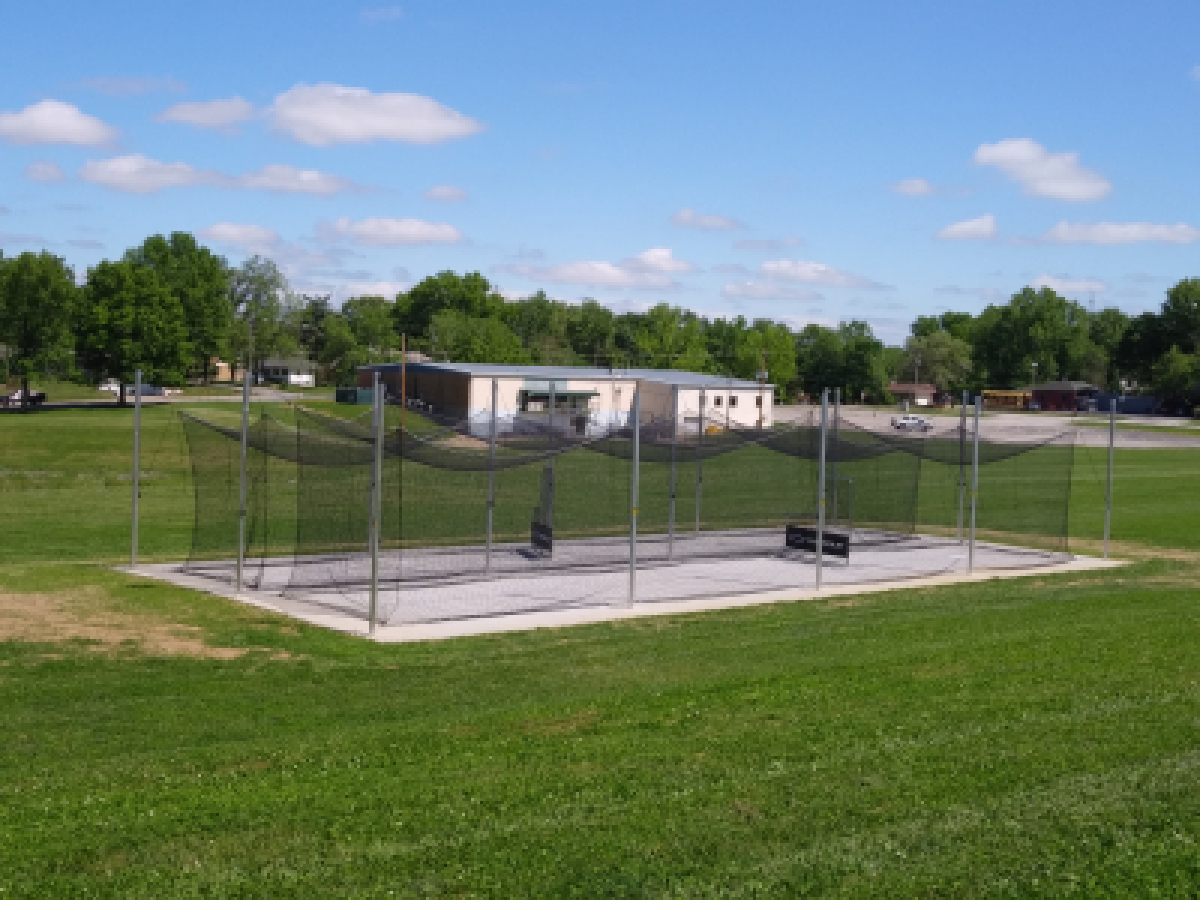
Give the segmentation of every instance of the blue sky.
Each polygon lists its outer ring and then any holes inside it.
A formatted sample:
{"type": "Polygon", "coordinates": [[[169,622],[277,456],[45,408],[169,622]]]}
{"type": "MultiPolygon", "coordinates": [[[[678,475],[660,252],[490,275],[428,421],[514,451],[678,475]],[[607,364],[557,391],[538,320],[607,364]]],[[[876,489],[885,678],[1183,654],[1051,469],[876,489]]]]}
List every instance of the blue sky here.
{"type": "Polygon", "coordinates": [[[794,326],[863,318],[889,343],[901,343],[914,316],[952,309],[976,312],[1029,284],[1050,286],[1096,308],[1157,309],[1167,287],[1200,272],[1200,4],[1193,2],[842,2],[837,4],[613,1],[605,4],[409,0],[398,5],[216,3],[193,7],[141,2],[23,4],[6,11],[6,48],[0,90],[0,247],[7,255],[42,247],[62,256],[80,272],[158,232],[189,231],[236,263],[256,252],[276,259],[296,292],[390,294],[440,270],[481,271],[510,297],[541,290],[572,303],[588,295],[620,311],[667,302],[713,316],[769,317],[794,326]]]}

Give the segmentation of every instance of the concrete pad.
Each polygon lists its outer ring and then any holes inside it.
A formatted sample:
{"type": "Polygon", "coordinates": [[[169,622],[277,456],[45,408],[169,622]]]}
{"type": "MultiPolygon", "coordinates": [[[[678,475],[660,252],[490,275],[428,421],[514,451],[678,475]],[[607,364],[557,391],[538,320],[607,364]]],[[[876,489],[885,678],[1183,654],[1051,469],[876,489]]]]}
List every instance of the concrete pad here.
{"type": "MultiPolygon", "coordinates": [[[[1122,561],[1077,557],[993,544],[977,543],[975,573],[967,574],[967,548],[952,540],[922,537],[905,546],[855,551],[850,563],[825,561],[820,591],[811,555],[772,555],[731,559],[706,559],[637,569],[631,605],[629,569],[545,572],[491,579],[385,584],[378,592],[376,641],[387,643],[451,639],[456,637],[578,625],[811,599],[836,597],[915,587],[1092,570],[1123,565],[1122,561]]],[[[368,596],[362,585],[338,590],[254,590],[235,595],[229,582],[194,574],[177,565],[142,565],[125,571],[228,597],[322,627],[366,637],[368,596]]]]}

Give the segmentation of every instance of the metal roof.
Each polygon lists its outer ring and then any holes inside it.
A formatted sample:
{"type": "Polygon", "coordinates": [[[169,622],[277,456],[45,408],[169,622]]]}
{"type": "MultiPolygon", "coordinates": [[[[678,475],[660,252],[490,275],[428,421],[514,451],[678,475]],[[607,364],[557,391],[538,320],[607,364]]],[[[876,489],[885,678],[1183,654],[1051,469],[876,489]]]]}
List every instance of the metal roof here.
{"type": "MultiPolygon", "coordinates": [[[[690,388],[734,388],[744,390],[759,389],[759,382],[709,374],[676,370],[631,368],[621,369],[582,367],[432,362],[409,362],[406,367],[408,371],[447,371],[467,374],[473,377],[520,378],[544,381],[573,380],[607,380],[613,378],[625,380],[638,380],[690,388]]],[[[399,371],[400,363],[361,365],[360,370],[399,371]]],[[[767,382],[762,386],[772,388],[774,384],[767,382]]]]}

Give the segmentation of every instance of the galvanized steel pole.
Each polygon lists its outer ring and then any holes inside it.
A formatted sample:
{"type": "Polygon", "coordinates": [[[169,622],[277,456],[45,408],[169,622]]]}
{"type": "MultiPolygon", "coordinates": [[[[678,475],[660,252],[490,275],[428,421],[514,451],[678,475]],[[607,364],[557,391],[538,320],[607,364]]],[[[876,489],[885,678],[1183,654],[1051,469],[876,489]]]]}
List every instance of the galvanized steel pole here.
{"type": "Polygon", "coordinates": [[[133,436],[132,507],[131,566],[138,565],[139,529],[140,471],[140,448],[142,372],[139,368],[135,374],[135,394],[133,436]]]}
{"type": "Polygon", "coordinates": [[[248,487],[248,457],[251,375],[248,363],[243,375],[242,420],[241,429],[239,476],[238,543],[236,570],[236,592],[240,594],[243,589],[246,542],[248,487]]]}
{"type": "Polygon", "coordinates": [[[668,560],[673,560],[673,554],[675,531],[676,503],[676,450],[678,425],[679,385],[673,385],[671,414],[672,420],[669,485],[668,532],[668,560]]]}
{"type": "Polygon", "coordinates": [[[493,527],[495,500],[495,462],[497,430],[498,379],[493,377],[491,387],[491,413],[489,443],[488,495],[487,503],[486,532],[485,572],[490,575],[492,559],[493,527]]]}
{"type": "Polygon", "coordinates": [[[630,560],[628,605],[634,605],[636,598],[637,543],[640,460],[640,384],[635,389],[633,401],[633,421],[630,532],[630,560]]]}
{"type": "Polygon", "coordinates": [[[963,542],[963,532],[965,481],[965,474],[966,444],[965,440],[967,420],[968,392],[963,391],[960,413],[959,444],[959,474],[958,493],[957,538],[960,546],[963,542]]]}
{"type": "Polygon", "coordinates": [[[1106,503],[1104,527],[1104,548],[1103,555],[1106,560],[1109,555],[1110,532],[1113,491],[1114,454],[1115,438],[1115,419],[1117,402],[1114,397],[1110,402],[1110,419],[1107,470],[1107,482],[1106,503]]]}
{"type": "Polygon", "coordinates": [[[826,459],[826,440],[827,436],[829,389],[825,387],[822,392],[819,451],[817,528],[816,545],[816,589],[820,590],[822,586],[823,548],[825,517],[825,505],[826,483],[825,477],[826,459]]]}
{"type": "Polygon", "coordinates": [[[699,392],[698,437],[697,442],[696,465],[695,529],[695,536],[699,538],[701,527],[701,511],[702,489],[703,461],[704,417],[705,412],[706,392],[702,387],[699,392]]]}
{"type": "Polygon", "coordinates": [[[378,603],[378,575],[379,563],[383,442],[384,428],[384,405],[382,395],[381,373],[377,369],[373,373],[373,415],[372,419],[373,433],[373,461],[371,486],[369,532],[370,564],[370,591],[368,615],[370,635],[375,635],[378,603]]]}
{"type": "Polygon", "coordinates": [[[839,515],[838,492],[839,492],[838,475],[839,441],[840,397],[840,387],[835,387],[834,392],[834,402],[832,427],[833,433],[833,462],[832,509],[833,520],[835,527],[840,523],[839,515]]]}
{"type": "Polygon", "coordinates": [[[974,567],[976,540],[976,521],[978,494],[980,418],[981,406],[981,397],[977,396],[975,400],[974,411],[974,427],[972,461],[972,473],[968,567],[968,573],[973,575],[974,567]]]}

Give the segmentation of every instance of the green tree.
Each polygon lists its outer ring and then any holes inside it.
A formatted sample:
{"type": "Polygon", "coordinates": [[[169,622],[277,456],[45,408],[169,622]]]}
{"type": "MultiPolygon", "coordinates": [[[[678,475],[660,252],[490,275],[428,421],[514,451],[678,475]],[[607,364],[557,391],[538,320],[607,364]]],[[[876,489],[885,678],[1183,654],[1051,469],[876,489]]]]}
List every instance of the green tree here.
{"type": "Polygon", "coordinates": [[[324,352],[327,335],[327,325],[329,317],[334,314],[328,296],[304,296],[297,298],[293,305],[294,313],[294,323],[292,327],[299,345],[312,359],[320,360],[324,352]]]}
{"type": "Polygon", "coordinates": [[[1081,378],[1089,366],[1093,347],[1089,334],[1088,314],[1083,307],[1060,296],[1047,287],[1037,291],[1027,286],[1003,306],[989,306],[976,321],[974,328],[974,363],[986,386],[1001,388],[1014,388],[1029,384],[1033,378],[1036,364],[1036,376],[1039,381],[1081,378]]]}
{"type": "Polygon", "coordinates": [[[472,318],[501,318],[505,304],[504,298],[494,290],[486,278],[477,272],[461,276],[451,271],[443,271],[434,276],[427,277],[404,294],[397,296],[396,317],[398,331],[408,335],[411,343],[423,344],[439,353],[445,351],[444,347],[434,347],[434,342],[440,339],[435,327],[431,330],[434,317],[442,311],[453,310],[472,318]]]}
{"type": "Polygon", "coordinates": [[[527,297],[504,306],[503,320],[523,342],[535,363],[551,365],[578,365],[583,361],[573,348],[570,333],[574,313],[567,305],[549,298],[542,290],[527,297]]]}
{"type": "Polygon", "coordinates": [[[30,371],[49,365],[67,366],[70,360],[70,325],[78,294],[72,271],[63,260],[43,251],[39,253],[26,252],[12,259],[0,259],[0,343],[6,345],[8,367],[21,375],[22,407],[27,409],[30,371]]]}
{"type": "Polygon", "coordinates": [[[1188,278],[1182,280],[1169,290],[1160,313],[1165,340],[1185,354],[1194,353],[1200,345],[1200,278],[1188,278]]]}
{"type": "Polygon", "coordinates": [[[229,273],[230,300],[235,317],[230,343],[231,349],[252,372],[255,360],[275,355],[282,356],[294,351],[298,343],[294,330],[289,327],[287,307],[285,303],[287,292],[286,280],[273,261],[259,256],[254,256],[229,273]]]}
{"type": "Polygon", "coordinates": [[[883,354],[884,345],[873,334],[869,324],[858,320],[839,324],[838,334],[842,342],[841,385],[843,398],[847,400],[864,399],[868,402],[877,403],[887,400],[887,372],[883,354]]]}
{"type": "Polygon", "coordinates": [[[324,334],[323,341],[316,357],[319,364],[331,372],[334,383],[339,386],[350,386],[356,383],[357,367],[369,363],[368,352],[358,342],[351,327],[344,317],[337,313],[331,313],[324,318],[323,328],[324,334]]]}
{"type": "Polygon", "coordinates": [[[577,356],[598,366],[624,366],[623,357],[617,346],[617,330],[616,317],[612,311],[602,306],[593,299],[586,298],[567,325],[567,333],[572,349],[577,356]]]}
{"type": "Polygon", "coordinates": [[[122,383],[120,402],[126,404],[124,385],[133,379],[136,370],[141,369],[147,381],[170,385],[183,384],[191,354],[181,302],[162,281],[154,268],[126,261],[116,262],[104,261],[91,269],[75,319],[77,350],[81,362],[97,377],[114,377],[122,383]]]}
{"type": "Polygon", "coordinates": [[[1089,318],[1089,338],[1103,357],[1096,362],[1102,362],[1102,374],[1095,378],[1095,383],[1112,388],[1116,386],[1118,380],[1116,364],[1120,351],[1121,343],[1130,325],[1130,318],[1117,308],[1106,308],[1089,318]]]}
{"type": "Polygon", "coordinates": [[[381,296],[360,296],[347,299],[342,305],[342,315],[353,333],[357,343],[367,349],[375,356],[380,356],[391,350],[397,349],[399,345],[399,335],[395,328],[395,301],[381,296]]]}
{"type": "Polygon", "coordinates": [[[947,332],[938,330],[921,337],[910,337],[905,346],[905,358],[901,370],[904,376],[916,379],[918,373],[924,381],[935,385],[944,392],[962,388],[971,368],[971,345],[947,332]]]}
{"type": "Polygon", "coordinates": [[[802,391],[811,398],[817,398],[824,388],[843,384],[842,338],[837,331],[814,323],[805,326],[795,339],[798,381],[802,391]]]}
{"type": "Polygon", "coordinates": [[[226,353],[232,316],[230,304],[228,268],[225,260],[199,244],[190,233],[174,232],[167,238],[157,234],[148,238],[138,247],[128,250],[123,257],[126,261],[154,268],[161,281],[180,301],[193,357],[192,366],[206,385],[210,382],[212,360],[226,353]]]}
{"type": "Polygon", "coordinates": [[[530,355],[516,334],[498,318],[481,318],[469,316],[458,310],[448,309],[435,315],[430,325],[437,333],[439,353],[444,353],[455,362],[468,363],[490,363],[529,364],[530,355]]]}
{"type": "Polygon", "coordinates": [[[1185,353],[1178,346],[1173,346],[1162,355],[1152,368],[1152,385],[1155,395],[1162,401],[1171,406],[1192,405],[1200,394],[1197,387],[1200,380],[1200,355],[1193,353],[1185,353]]]}

